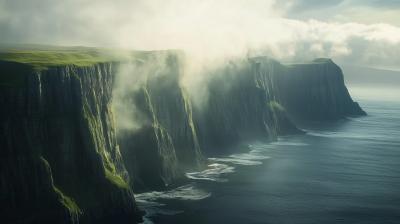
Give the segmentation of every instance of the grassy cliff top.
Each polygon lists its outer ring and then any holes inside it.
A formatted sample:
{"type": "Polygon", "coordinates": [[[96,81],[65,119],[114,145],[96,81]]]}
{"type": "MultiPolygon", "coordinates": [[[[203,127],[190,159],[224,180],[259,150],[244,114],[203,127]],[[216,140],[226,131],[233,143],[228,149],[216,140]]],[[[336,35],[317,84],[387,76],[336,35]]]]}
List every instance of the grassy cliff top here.
{"type": "Polygon", "coordinates": [[[327,58],[318,58],[310,61],[306,61],[298,63],[282,63],[284,66],[289,67],[293,67],[305,65],[313,65],[326,64],[333,63],[333,61],[331,59],[327,58]]]}
{"type": "Polygon", "coordinates": [[[47,51],[35,51],[13,50],[0,51],[0,86],[23,86],[27,84],[27,75],[33,72],[52,69],[53,68],[63,66],[74,65],[80,67],[92,66],[98,63],[107,61],[102,59],[93,57],[87,54],[76,52],[47,51]]]}
{"type": "Polygon", "coordinates": [[[147,60],[150,55],[154,55],[165,52],[172,52],[175,54],[182,54],[183,51],[179,50],[151,51],[137,51],[119,48],[102,48],[78,46],[62,46],[48,45],[26,44],[4,44],[0,43],[0,87],[14,87],[25,86],[27,83],[27,77],[29,73],[46,70],[58,67],[73,65],[80,67],[92,66],[98,63],[115,61],[124,62],[143,62],[147,60]]]}
{"type": "Polygon", "coordinates": [[[85,67],[92,66],[98,63],[110,61],[144,61],[150,52],[142,51],[133,51],[121,49],[112,49],[88,47],[83,47],[79,46],[75,47],[71,47],[48,45],[24,44],[0,44],[0,87],[14,87],[25,86],[27,83],[27,77],[30,73],[39,71],[48,70],[53,68],[74,65],[80,67],[85,67]]]}
{"type": "Polygon", "coordinates": [[[87,54],[82,53],[78,52],[70,52],[48,51],[33,51],[11,50],[4,51],[0,51],[0,61],[4,61],[13,62],[24,64],[29,66],[33,71],[37,71],[46,70],[56,67],[62,66],[75,65],[81,67],[93,66],[95,64],[101,62],[106,62],[105,60],[98,58],[93,57],[87,54]]]}

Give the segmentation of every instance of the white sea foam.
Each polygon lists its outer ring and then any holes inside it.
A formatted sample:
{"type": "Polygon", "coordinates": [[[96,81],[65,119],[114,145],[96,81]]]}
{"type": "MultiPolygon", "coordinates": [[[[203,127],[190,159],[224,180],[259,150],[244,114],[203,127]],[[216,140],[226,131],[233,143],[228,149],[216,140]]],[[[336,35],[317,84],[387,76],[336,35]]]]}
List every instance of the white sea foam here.
{"type": "Polygon", "coordinates": [[[275,146],[270,144],[258,144],[254,145],[250,145],[248,146],[252,149],[258,150],[267,151],[272,148],[275,148],[275,146]]]}
{"type": "Polygon", "coordinates": [[[322,131],[315,131],[307,130],[307,134],[310,135],[319,137],[338,138],[350,138],[363,139],[368,138],[372,139],[377,138],[381,138],[385,136],[377,135],[367,135],[364,133],[361,134],[357,133],[334,132],[322,131]]]}
{"type": "Polygon", "coordinates": [[[259,160],[263,160],[271,158],[271,157],[260,154],[260,152],[262,152],[266,150],[264,149],[255,149],[257,150],[253,150],[248,153],[233,154],[227,157],[219,158],[209,158],[209,160],[219,162],[228,162],[233,164],[242,165],[259,165],[263,163],[259,160]]]}
{"type": "Polygon", "coordinates": [[[253,150],[249,153],[235,154],[228,156],[231,158],[241,159],[246,160],[263,160],[271,158],[272,157],[262,155],[258,153],[258,151],[253,150]]]}
{"type": "MultiPolygon", "coordinates": [[[[222,173],[229,173],[234,172],[234,167],[229,166],[225,164],[221,164],[215,163],[216,164],[207,165],[211,168],[200,172],[185,173],[188,178],[195,179],[209,180],[219,182],[225,182],[228,180],[226,179],[219,178],[222,173]]],[[[212,160],[212,159],[213,158],[209,159],[212,160]]]]}
{"type": "Polygon", "coordinates": [[[170,191],[160,192],[156,191],[143,193],[139,194],[135,194],[135,198],[139,208],[142,210],[146,211],[146,215],[144,217],[144,223],[149,224],[154,224],[149,218],[158,214],[169,215],[173,215],[183,212],[181,211],[170,210],[166,210],[158,208],[165,205],[154,200],[160,199],[164,199],[187,200],[200,200],[210,196],[211,194],[202,190],[197,188],[196,183],[192,183],[175,189],[170,191]]]}
{"type": "Polygon", "coordinates": [[[210,193],[208,193],[202,190],[197,188],[196,183],[192,183],[192,184],[185,185],[183,186],[170,191],[160,192],[156,191],[143,193],[135,195],[136,200],[140,200],[151,201],[158,199],[169,199],[190,200],[199,200],[204,198],[210,196],[210,193]]]}
{"type": "Polygon", "coordinates": [[[209,158],[209,160],[220,162],[227,162],[240,165],[259,165],[263,163],[259,161],[246,160],[244,159],[228,158],[209,158]]]}
{"type": "Polygon", "coordinates": [[[291,146],[306,146],[310,144],[295,142],[275,142],[270,144],[274,145],[278,145],[291,146]]]}

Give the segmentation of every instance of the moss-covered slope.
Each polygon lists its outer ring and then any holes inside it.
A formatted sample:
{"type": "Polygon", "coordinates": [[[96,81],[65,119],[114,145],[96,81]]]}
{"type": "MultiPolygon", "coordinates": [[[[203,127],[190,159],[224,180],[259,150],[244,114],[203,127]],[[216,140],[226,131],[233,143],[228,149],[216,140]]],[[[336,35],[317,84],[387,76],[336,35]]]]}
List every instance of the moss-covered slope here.
{"type": "Polygon", "coordinates": [[[142,218],[134,200],[133,193],[122,177],[127,176],[116,141],[116,132],[112,96],[112,76],[110,63],[98,63],[89,67],[65,66],[39,72],[29,73],[26,87],[0,87],[0,128],[1,188],[0,201],[5,204],[0,216],[8,223],[23,221],[29,223],[70,223],[78,221],[85,223],[110,223],[110,219],[130,222],[140,222],[142,218]],[[24,216],[20,216],[23,210],[24,216]]]}
{"type": "Polygon", "coordinates": [[[182,168],[199,168],[208,162],[203,152],[228,153],[237,146],[256,140],[268,142],[276,141],[278,135],[297,134],[302,133],[288,118],[304,120],[326,120],[339,119],[350,114],[366,114],[351,98],[345,86],[340,68],[329,59],[319,59],[308,62],[284,65],[270,58],[261,57],[231,62],[214,71],[213,79],[207,87],[210,97],[202,107],[194,107],[188,91],[180,82],[185,72],[185,55],[183,51],[175,50],[148,52],[82,47],[68,47],[33,45],[0,45],[0,93],[0,167],[1,173],[0,200],[3,206],[0,215],[6,223],[124,223],[142,222],[141,214],[135,203],[132,189],[164,188],[184,179],[182,168]],[[115,116],[139,123],[136,127],[117,126],[115,116]],[[123,106],[114,111],[114,104],[117,100],[123,106]]]}
{"type": "Polygon", "coordinates": [[[155,115],[150,97],[146,88],[142,87],[137,92],[132,95],[133,101],[148,122],[144,124],[138,129],[119,129],[118,140],[121,151],[122,157],[125,163],[130,179],[130,183],[134,188],[142,190],[146,188],[164,188],[178,179],[183,178],[183,174],[180,170],[173,143],[171,138],[167,131],[159,124],[155,115]]]}

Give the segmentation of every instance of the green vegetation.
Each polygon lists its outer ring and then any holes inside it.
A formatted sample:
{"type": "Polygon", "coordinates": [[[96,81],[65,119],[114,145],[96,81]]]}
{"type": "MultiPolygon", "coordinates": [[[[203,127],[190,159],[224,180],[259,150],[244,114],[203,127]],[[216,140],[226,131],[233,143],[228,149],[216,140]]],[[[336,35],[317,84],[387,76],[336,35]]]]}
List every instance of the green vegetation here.
{"type": "Polygon", "coordinates": [[[63,194],[63,193],[54,186],[54,190],[61,196],[61,198],[60,202],[67,208],[71,211],[73,211],[82,214],[81,210],[79,208],[76,204],[74,200],[71,197],[71,199],[63,194]]]}
{"type": "Polygon", "coordinates": [[[106,164],[104,165],[106,169],[110,171],[112,173],[116,173],[115,165],[111,162],[110,161],[107,156],[106,154],[105,156],[106,164]]]}
{"type": "MultiPolygon", "coordinates": [[[[27,86],[27,75],[33,72],[47,70],[58,67],[74,65],[80,67],[89,67],[101,62],[120,61],[143,62],[147,59],[148,55],[154,53],[149,51],[135,51],[115,48],[115,49],[100,48],[76,46],[77,47],[71,47],[48,45],[22,44],[0,44],[0,86],[11,87],[27,86]]],[[[73,77],[80,79],[77,75],[73,77]]]]}
{"type": "Polygon", "coordinates": [[[271,108],[272,109],[276,109],[280,111],[285,111],[285,110],[280,104],[275,101],[270,101],[269,105],[271,108]]]}
{"type": "Polygon", "coordinates": [[[282,63],[284,66],[292,68],[293,67],[304,65],[313,65],[324,64],[333,63],[333,61],[331,59],[327,58],[320,58],[310,61],[306,61],[298,63],[282,63]]]}
{"type": "Polygon", "coordinates": [[[105,170],[105,171],[107,179],[109,179],[112,183],[116,185],[120,188],[124,188],[130,190],[131,190],[131,188],[118,174],[114,174],[110,172],[106,167],[105,170]]]}
{"type": "MultiPolygon", "coordinates": [[[[61,199],[60,200],[61,204],[65,206],[65,207],[71,211],[76,212],[82,214],[82,213],[79,208],[76,204],[74,200],[73,199],[68,197],[62,193],[59,189],[54,186],[52,175],[51,177],[50,175],[53,186],[53,189],[58,193],[61,199]]],[[[51,168],[48,162],[42,157],[40,157],[42,161],[43,163],[44,161],[45,166],[50,170],[51,168]]]]}
{"type": "Polygon", "coordinates": [[[7,51],[0,51],[0,60],[5,61],[11,61],[28,65],[35,71],[47,70],[55,67],[71,65],[75,65],[81,67],[93,66],[95,64],[101,62],[105,62],[105,60],[93,57],[87,54],[76,52],[71,52],[37,51],[28,51],[12,50],[7,51]]]}
{"type": "Polygon", "coordinates": [[[105,170],[107,180],[108,179],[112,183],[116,185],[120,188],[124,188],[130,190],[131,190],[130,186],[118,175],[116,171],[115,166],[110,160],[107,156],[107,152],[101,151],[100,150],[97,142],[98,134],[96,131],[96,127],[97,125],[95,116],[88,110],[84,109],[84,118],[87,119],[88,123],[88,127],[93,139],[96,151],[101,154],[102,154],[103,166],[105,170]]]}
{"type": "Polygon", "coordinates": [[[151,51],[137,51],[119,48],[100,48],[96,47],[74,46],[62,46],[50,45],[28,44],[0,44],[0,51],[7,50],[15,50],[51,52],[51,51],[56,52],[74,52],[86,54],[91,56],[97,58],[103,59],[109,61],[123,61],[130,60],[128,61],[137,60],[142,61],[146,60],[147,56],[153,52],[151,51]]]}
{"type": "Polygon", "coordinates": [[[94,65],[101,62],[106,62],[105,60],[93,57],[89,55],[77,52],[62,52],[40,51],[31,51],[10,50],[6,51],[0,51],[0,86],[7,86],[12,87],[23,86],[27,84],[27,74],[34,72],[41,71],[63,66],[74,65],[80,67],[86,67],[94,65]]]}

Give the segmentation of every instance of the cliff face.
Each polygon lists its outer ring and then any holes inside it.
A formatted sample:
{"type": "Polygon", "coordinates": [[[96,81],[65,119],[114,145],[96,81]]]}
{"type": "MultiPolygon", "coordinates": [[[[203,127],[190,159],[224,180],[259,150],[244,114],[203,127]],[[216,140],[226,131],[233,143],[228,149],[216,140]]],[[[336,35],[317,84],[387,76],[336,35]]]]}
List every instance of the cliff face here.
{"type": "Polygon", "coordinates": [[[352,101],[345,86],[340,68],[330,61],[316,61],[306,64],[283,65],[267,57],[253,58],[240,61],[232,61],[213,73],[213,77],[207,88],[210,97],[203,106],[193,107],[188,91],[180,82],[185,72],[185,54],[181,51],[161,51],[147,54],[146,60],[130,63],[126,62],[100,63],[87,67],[65,66],[29,74],[26,87],[0,87],[0,162],[1,173],[0,200],[3,206],[0,215],[5,223],[129,223],[142,222],[141,214],[135,203],[132,189],[165,188],[185,178],[182,170],[202,167],[208,162],[202,152],[209,154],[231,153],[234,148],[253,141],[275,142],[278,135],[298,134],[303,133],[287,117],[303,120],[331,120],[354,114],[365,114],[358,105],[352,101]]]}
{"type": "Polygon", "coordinates": [[[152,187],[164,187],[176,180],[184,176],[180,170],[173,143],[169,134],[158,122],[153,109],[151,101],[146,88],[142,87],[138,92],[134,93],[133,97],[134,102],[138,109],[144,114],[145,118],[148,122],[138,129],[134,130],[125,129],[120,131],[118,138],[119,145],[128,171],[131,184],[137,188],[152,187]]]}
{"type": "Polygon", "coordinates": [[[202,137],[202,143],[205,148],[214,148],[219,150],[231,147],[236,144],[241,143],[250,142],[255,140],[267,142],[277,141],[277,135],[296,134],[302,133],[288,119],[284,108],[275,101],[275,92],[273,80],[268,70],[263,70],[259,63],[251,60],[247,61],[231,62],[224,68],[215,72],[214,78],[210,81],[209,90],[210,97],[203,109],[198,111],[199,116],[196,122],[202,137]]]}
{"type": "Polygon", "coordinates": [[[117,222],[137,222],[142,220],[139,210],[136,206],[133,194],[129,186],[120,177],[127,174],[116,143],[116,133],[112,97],[112,77],[109,63],[101,63],[95,66],[81,68],[74,66],[67,66],[28,75],[28,86],[19,88],[5,87],[0,88],[0,121],[1,133],[0,138],[1,174],[0,201],[7,206],[2,206],[1,215],[3,221],[8,222],[45,223],[68,223],[80,221],[87,223],[107,223],[111,220],[117,222]]]}
{"type": "Polygon", "coordinates": [[[303,121],[334,120],[343,118],[348,115],[367,115],[357,103],[352,100],[346,87],[341,69],[330,59],[317,59],[311,62],[296,64],[290,64],[285,66],[274,60],[265,58],[258,58],[262,66],[268,68],[273,77],[276,90],[276,98],[287,111],[290,118],[303,121]]]}
{"type": "Polygon", "coordinates": [[[160,55],[155,55],[146,62],[153,66],[155,60],[162,64],[163,70],[156,74],[148,76],[146,84],[153,106],[155,115],[161,125],[167,130],[171,137],[176,151],[179,162],[184,166],[200,166],[205,164],[206,160],[201,152],[193,122],[193,114],[191,100],[186,87],[181,84],[181,80],[184,74],[186,59],[183,51],[174,51],[170,52],[166,52],[160,55]]]}
{"type": "MultiPolygon", "coordinates": [[[[149,56],[145,63],[135,65],[133,69],[128,69],[125,74],[117,73],[117,80],[124,76],[122,85],[118,80],[114,88],[119,98],[123,99],[121,111],[117,111],[117,116],[127,110],[134,110],[135,112],[128,115],[126,119],[140,124],[135,127],[124,128],[122,124],[118,129],[118,142],[126,164],[131,177],[131,185],[137,188],[146,187],[165,187],[178,180],[184,178],[181,168],[196,168],[205,164],[206,160],[201,151],[193,124],[191,102],[186,89],[180,82],[184,71],[185,58],[183,51],[166,51],[156,53],[149,56]],[[131,79],[125,78],[129,76],[135,76],[140,78],[131,79]],[[139,91],[131,86],[142,86],[139,91]],[[121,88],[125,89],[121,93],[121,88]]],[[[121,65],[120,70],[125,70],[126,65],[121,65]]]]}

